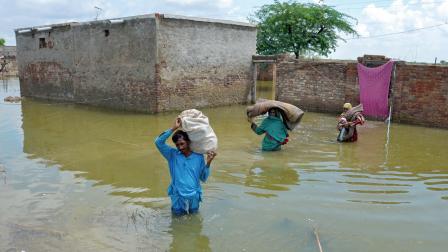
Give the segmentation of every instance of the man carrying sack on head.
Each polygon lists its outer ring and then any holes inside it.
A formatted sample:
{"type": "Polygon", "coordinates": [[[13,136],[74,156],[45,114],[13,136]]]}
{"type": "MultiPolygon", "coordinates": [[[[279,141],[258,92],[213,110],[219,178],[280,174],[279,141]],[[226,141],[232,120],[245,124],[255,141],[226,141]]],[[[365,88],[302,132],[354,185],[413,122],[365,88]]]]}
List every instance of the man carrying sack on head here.
{"type": "Polygon", "coordinates": [[[171,178],[171,183],[168,189],[168,195],[170,196],[172,205],[171,210],[174,215],[180,215],[197,213],[199,209],[199,205],[202,200],[202,190],[200,180],[205,183],[210,173],[210,165],[216,155],[217,144],[217,140],[216,136],[208,123],[208,118],[203,115],[200,111],[194,110],[187,110],[182,113],[176,119],[172,127],[161,134],[155,141],[155,145],[168,162],[169,170],[171,178]],[[177,148],[173,148],[166,144],[166,140],[174,132],[172,139],[177,148]],[[206,161],[204,159],[205,152],[207,154],[206,161]],[[176,130],[181,127],[184,130],[176,130]]]}

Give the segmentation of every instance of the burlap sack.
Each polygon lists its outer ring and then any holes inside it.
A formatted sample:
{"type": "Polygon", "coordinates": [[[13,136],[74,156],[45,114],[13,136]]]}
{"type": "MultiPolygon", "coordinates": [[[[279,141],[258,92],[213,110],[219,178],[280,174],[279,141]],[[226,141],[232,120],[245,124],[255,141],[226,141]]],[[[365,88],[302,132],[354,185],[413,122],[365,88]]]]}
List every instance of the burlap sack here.
{"type": "Polygon", "coordinates": [[[299,124],[304,113],[301,109],[291,104],[283,102],[271,100],[262,100],[255,104],[247,107],[247,116],[250,118],[258,116],[266,113],[270,108],[276,108],[280,109],[285,120],[286,126],[289,130],[293,130],[299,124]]]}
{"type": "Polygon", "coordinates": [[[181,129],[187,133],[191,141],[191,149],[195,152],[204,154],[210,151],[216,151],[218,146],[218,140],[216,135],[211,127],[209,123],[208,117],[204,115],[200,110],[193,109],[183,111],[179,116],[182,122],[181,129]]]}

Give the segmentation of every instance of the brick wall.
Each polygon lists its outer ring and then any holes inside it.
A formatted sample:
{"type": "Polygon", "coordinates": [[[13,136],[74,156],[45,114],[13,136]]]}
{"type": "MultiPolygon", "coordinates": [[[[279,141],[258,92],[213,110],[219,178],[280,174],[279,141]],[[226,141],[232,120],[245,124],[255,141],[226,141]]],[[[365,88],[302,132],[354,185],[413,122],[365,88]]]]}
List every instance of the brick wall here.
{"type": "Polygon", "coordinates": [[[18,76],[18,68],[16,58],[14,55],[13,57],[9,57],[5,59],[0,60],[3,63],[7,62],[6,63],[6,65],[2,72],[0,73],[0,77],[5,77],[18,76]]]}
{"type": "Polygon", "coordinates": [[[400,122],[416,124],[428,126],[448,128],[448,66],[418,65],[398,64],[396,70],[396,75],[394,89],[394,111],[393,116],[400,122]]]}
{"type": "Polygon", "coordinates": [[[246,103],[253,77],[251,57],[255,54],[256,28],[249,26],[237,26],[230,24],[216,23],[204,21],[185,20],[164,16],[159,19],[157,34],[157,47],[158,62],[156,74],[156,81],[161,81],[158,85],[158,111],[180,110],[194,108],[208,107],[246,103]]]}
{"type": "Polygon", "coordinates": [[[255,54],[256,26],[237,22],[157,14],[141,16],[122,18],[123,22],[96,21],[81,23],[71,23],[52,25],[50,30],[33,28],[16,30],[18,68],[22,96],[59,100],[125,110],[148,112],[156,112],[235,104],[246,102],[253,82],[251,55],[255,54]]]}
{"type": "Polygon", "coordinates": [[[306,110],[322,112],[335,112],[339,111],[342,104],[348,99],[355,103],[359,101],[358,94],[360,89],[356,87],[356,64],[352,62],[335,61],[331,62],[323,61],[303,61],[289,60],[277,63],[277,76],[276,91],[277,99],[283,101],[296,105],[306,110]]]}
{"type": "MultiPolygon", "coordinates": [[[[298,61],[290,59],[277,63],[277,78],[276,89],[277,99],[296,105],[305,110],[319,112],[340,113],[343,102],[350,102],[355,105],[359,103],[359,88],[357,77],[356,61],[298,61]]],[[[392,87],[393,121],[435,127],[448,128],[448,82],[448,66],[420,65],[412,65],[401,62],[396,64],[395,77],[391,78],[392,87]]]]}
{"type": "Polygon", "coordinates": [[[21,94],[22,96],[33,97],[66,101],[73,101],[74,97],[73,84],[73,73],[75,72],[73,64],[73,48],[72,44],[73,37],[69,30],[68,26],[56,28],[50,31],[37,31],[33,33],[16,34],[17,48],[17,59],[21,94]],[[41,40],[44,40],[48,47],[42,47],[41,40]]]}
{"type": "Polygon", "coordinates": [[[2,65],[6,64],[4,68],[0,73],[0,77],[18,76],[18,69],[16,57],[16,46],[0,46],[0,61],[2,65]]]}
{"type": "Polygon", "coordinates": [[[88,23],[77,23],[53,25],[51,29],[42,31],[36,30],[26,33],[16,33],[17,45],[17,54],[21,92],[22,96],[73,102],[124,110],[151,112],[156,111],[156,99],[154,94],[155,36],[154,18],[141,16],[143,17],[128,19],[123,24],[113,24],[102,21],[95,21],[88,23]]]}

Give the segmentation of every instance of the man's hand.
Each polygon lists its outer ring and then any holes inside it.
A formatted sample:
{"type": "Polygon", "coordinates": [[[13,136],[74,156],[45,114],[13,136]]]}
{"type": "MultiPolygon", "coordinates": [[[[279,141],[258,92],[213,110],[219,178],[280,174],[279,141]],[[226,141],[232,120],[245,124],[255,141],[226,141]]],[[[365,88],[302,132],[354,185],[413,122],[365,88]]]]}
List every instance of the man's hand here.
{"type": "Polygon", "coordinates": [[[215,157],[215,156],[218,154],[212,151],[208,151],[207,154],[207,159],[206,157],[207,162],[207,166],[211,166],[210,165],[212,161],[215,157]]]}
{"type": "Polygon", "coordinates": [[[180,118],[176,118],[175,122],[173,123],[172,130],[174,131],[178,129],[181,125],[181,120],[180,118]]]}

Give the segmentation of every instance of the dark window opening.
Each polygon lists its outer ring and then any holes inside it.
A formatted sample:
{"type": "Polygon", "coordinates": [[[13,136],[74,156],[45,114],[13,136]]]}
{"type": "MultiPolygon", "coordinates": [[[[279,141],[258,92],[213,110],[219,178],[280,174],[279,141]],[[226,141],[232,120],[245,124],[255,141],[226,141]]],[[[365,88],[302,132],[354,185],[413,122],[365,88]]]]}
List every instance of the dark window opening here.
{"type": "Polygon", "coordinates": [[[39,38],[39,48],[46,48],[47,46],[47,44],[45,38],[39,38]]]}
{"type": "Polygon", "coordinates": [[[105,36],[106,37],[108,37],[110,33],[109,30],[104,30],[105,36]]]}

